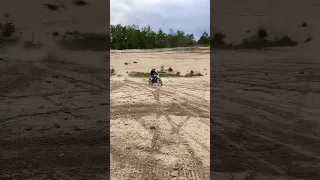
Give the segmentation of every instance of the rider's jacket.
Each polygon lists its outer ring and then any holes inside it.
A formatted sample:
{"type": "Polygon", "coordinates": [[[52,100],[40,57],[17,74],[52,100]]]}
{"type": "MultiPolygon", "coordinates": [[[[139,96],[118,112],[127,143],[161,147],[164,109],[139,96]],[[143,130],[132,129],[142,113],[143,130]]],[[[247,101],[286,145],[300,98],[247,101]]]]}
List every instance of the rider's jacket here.
{"type": "Polygon", "coordinates": [[[151,76],[157,75],[157,72],[154,70],[153,69],[150,73],[151,76]]]}

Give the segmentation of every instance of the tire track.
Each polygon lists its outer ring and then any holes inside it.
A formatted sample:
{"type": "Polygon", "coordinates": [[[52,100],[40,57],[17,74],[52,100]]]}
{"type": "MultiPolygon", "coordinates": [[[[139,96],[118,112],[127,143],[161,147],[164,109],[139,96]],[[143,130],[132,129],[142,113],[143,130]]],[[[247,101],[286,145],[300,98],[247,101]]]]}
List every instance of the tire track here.
{"type": "MultiPolygon", "coordinates": [[[[200,109],[194,112],[188,109],[194,109],[194,106],[187,106],[187,109],[182,107],[193,101],[193,98],[186,102],[180,98],[175,102],[167,104],[162,101],[168,98],[175,97],[177,93],[181,93],[166,89],[166,86],[159,87],[155,87],[145,84],[128,80],[122,83],[118,82],[114,85],[117,87],[121,86],[122,87],[126,86],[131,88],[127,91],[135,90],[130,95],[135,96],[135,92],[146,92],[151,94],[155,101],[150,103],[130,104],[111,106],[111,121],[115,121],[115,119],[134,118],[144,129],[152,134],[151,145],[150,149],[146,148],[144,152],[150,153],[150,162],[153,162],[153,156],[161,155],[160,149],[164,148],[170,144],[178,147],[180,145],[186,146],[187,151],[189,155],[178,158],[182,161],[177,164],[170,166],[157,165],[153,164],[152,166],[156,166],[158,170],[154,172],[146,167],[142,167],[136,162],[131,164],[135,166],[141,167],[140,171],[145,172],[145,175],[140,178],[152,176],[162,179],[179,178],[189,180],[193,179],[204,180],[209,178],[209,168],[202,165],[201,159],[196,156],[194,151],[190,146],[187,140],[182,136],[180,132],[184,134],[190,134],[183,129],[192,116],[200,117],[202,112],[208,112],[208,106],[204,106],[202,110],[200,109]],[[167,139],[167,132],[162,130],[158,123],[163,120],[162,117],[164,117],[170,126],[170,134],[176,138],[171,139],[167,139]],[[186,115],[187,117],[179,123],[177,123],[169,117],[173,113],[178,113],[178,116],[186,115]],[[154,123],[150,124],[148,121],[140,118],[151,114],[155,115],[154,123]],[[196,112],[200,112],[199,116],[196,112]],[[154,112],[151,108],[156,110],[154,112]]],[[[191,139],[196,142],[209,153],[208,147],[197,141],[197,139],[189,135],[191,139]]],[[[136,158],[134,154],[127,154],[129,159],[136,158]]],[[[117,92],[117,88],[112,92],[117,92]]],[[[182,95],[189,95],[182,93],[182,95]]],[[[210,124],[207,122],[206,126],[210,124]]],[[[113,100],[111,94],[111,100],[113,100]]],[[[126,88],[121,88],[122,90],[126,88]]]]}

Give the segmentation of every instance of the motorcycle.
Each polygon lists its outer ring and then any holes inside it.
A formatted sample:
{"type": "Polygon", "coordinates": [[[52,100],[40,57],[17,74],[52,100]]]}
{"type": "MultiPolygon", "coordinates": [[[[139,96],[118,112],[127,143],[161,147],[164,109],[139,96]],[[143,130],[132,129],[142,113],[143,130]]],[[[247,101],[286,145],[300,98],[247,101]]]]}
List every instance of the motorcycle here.
{"type": "Polygon", "coordinates": [[[152,79],[152,77],[150,77],[148,82],[149,82],[150,85],[154,84],[152,83],[156,83],[161,86],[162,86],[162,82],[161,78],[157,75],[152,79]]]}

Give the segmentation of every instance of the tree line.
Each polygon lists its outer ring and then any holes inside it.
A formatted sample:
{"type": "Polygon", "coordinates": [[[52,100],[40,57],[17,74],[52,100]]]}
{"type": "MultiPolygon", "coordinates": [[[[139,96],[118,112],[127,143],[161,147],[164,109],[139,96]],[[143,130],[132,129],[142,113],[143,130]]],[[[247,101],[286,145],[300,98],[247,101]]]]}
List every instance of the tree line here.
{"type": "Polygon", "coordinates": [[[123,26],[120,24],[116,25],[110,25],[110,49],[144,49],[163,48],[184,47],[198,45],[210,45],[210,37],[207,32],[204,32],[202,36],[196,41],[193,34],[187,34],[181,30],[174,31],[173,29],[169,29],[169,33],[165,33],[161,28],[157,31],[153,31],[150,25],[146,27],[139,28],[139,26],[135,25],[131,25],[123,26]]]}

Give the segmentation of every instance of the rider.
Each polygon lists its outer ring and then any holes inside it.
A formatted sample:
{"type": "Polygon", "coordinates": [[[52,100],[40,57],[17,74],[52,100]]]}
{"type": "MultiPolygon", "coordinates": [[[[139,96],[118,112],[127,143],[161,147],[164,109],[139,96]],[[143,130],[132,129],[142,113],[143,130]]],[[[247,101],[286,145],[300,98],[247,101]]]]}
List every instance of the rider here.
{"type": "Polygon", "coordinates": [[[153,68],[150,73],[150,79],[151,77],[154,83],[154,77],[158,75],[158,73],[157,73],[155,68],[153,68]]]}

